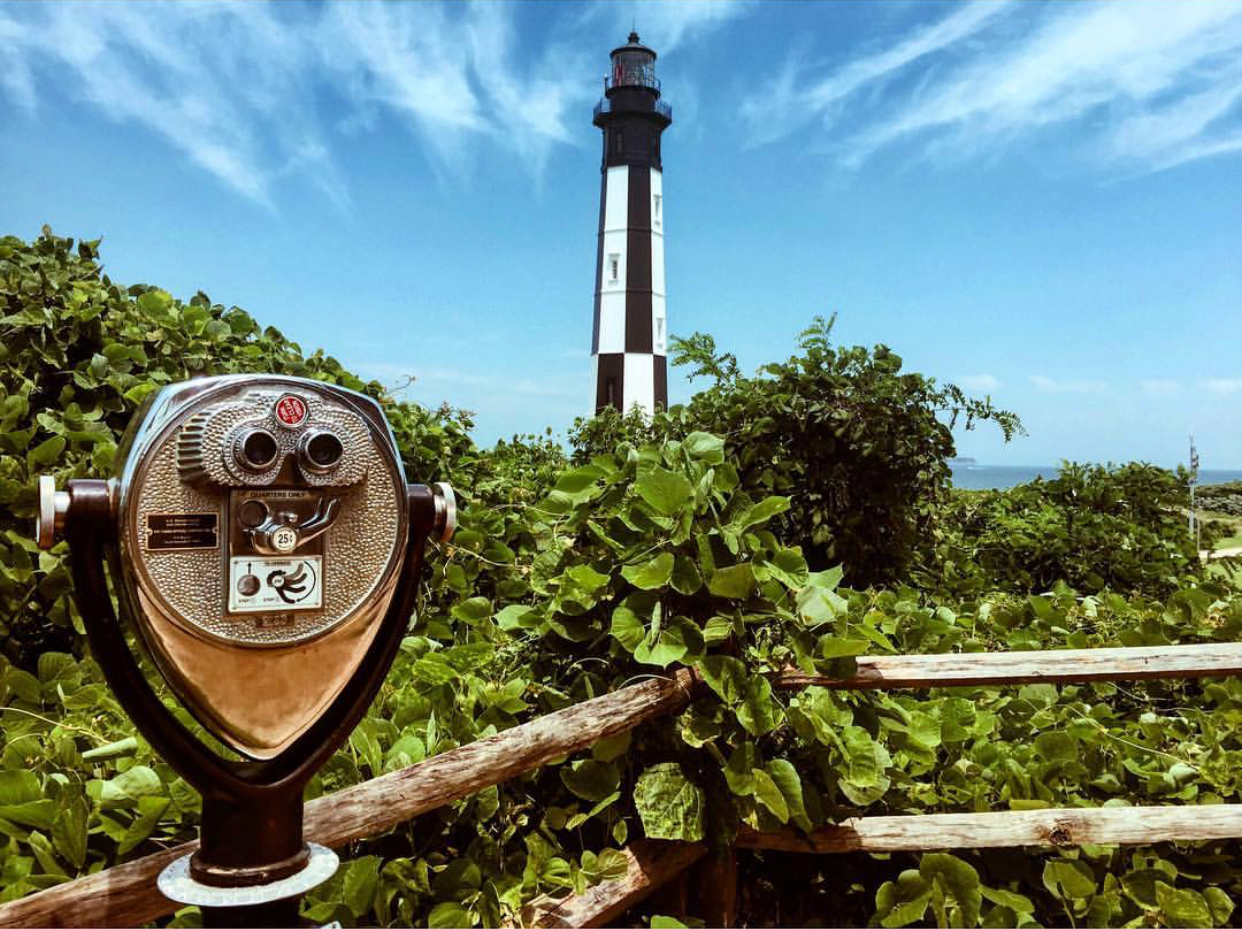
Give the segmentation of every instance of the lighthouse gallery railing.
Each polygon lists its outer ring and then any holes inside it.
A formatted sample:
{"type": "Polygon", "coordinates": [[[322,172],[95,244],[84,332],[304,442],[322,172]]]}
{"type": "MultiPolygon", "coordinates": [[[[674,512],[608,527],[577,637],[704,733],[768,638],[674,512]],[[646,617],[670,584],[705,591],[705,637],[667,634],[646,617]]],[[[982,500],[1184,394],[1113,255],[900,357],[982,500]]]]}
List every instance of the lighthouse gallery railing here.
{"type": "MultiPolygon", "coordinates": [[[[612,111],[611,99],[606,98],[601,98],[594,107],[594,115],[598,116],[603,113],[608,113],[612,111]]],[[[655,111],[670,120],[672,119],[672,108],[669,104],[662,100],[656,100],[654,106],[655,111]]]]}

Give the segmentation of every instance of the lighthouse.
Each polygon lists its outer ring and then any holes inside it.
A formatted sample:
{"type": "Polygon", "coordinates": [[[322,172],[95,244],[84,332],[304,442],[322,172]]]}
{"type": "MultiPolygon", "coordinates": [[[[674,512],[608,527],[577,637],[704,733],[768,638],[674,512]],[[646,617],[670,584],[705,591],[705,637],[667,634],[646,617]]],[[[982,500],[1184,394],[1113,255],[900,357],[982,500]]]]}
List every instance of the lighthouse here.
{"type": "Polygon", "coordinates": [[[602,130],[603,144],[592,349],[596,387],[596,413],[610,406],[627,413],[635,404],[648,413],[667,405],[666,318],[663,229],[664,213],[661,158],[661,134],[672,122],[671,107],[661,99],[660,83],[655,74],[656,52],[640,43],[638,34],[631,31],[626,44],[611,51],[611,68],[604,82],[604,95],[594,108],[594,125],[602,130]]]}

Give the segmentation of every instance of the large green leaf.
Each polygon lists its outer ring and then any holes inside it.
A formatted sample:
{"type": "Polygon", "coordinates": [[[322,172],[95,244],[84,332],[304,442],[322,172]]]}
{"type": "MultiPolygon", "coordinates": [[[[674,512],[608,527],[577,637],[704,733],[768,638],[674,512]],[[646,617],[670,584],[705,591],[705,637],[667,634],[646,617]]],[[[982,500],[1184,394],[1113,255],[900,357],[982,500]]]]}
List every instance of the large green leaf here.
{"type": "Polygon", "coordinates": [[[766,772],[779,789],[786,805],[789,820],[807,832],[811,831],[813,826],[807,814],[803,793],[802,782],[796,767],[787,759],[777,758],[767,763],[766,772]]]}
{"type": "Polygon", "coordinates": [[[848,725],[840,731],[848,762],[848,780],[856,787],[869,787],[877,784],[882,773],[880,769],[876,751],[876,744],[867,731],[860,726],[848,725]]]}
{"type": "Polygon", "coordinates": [[[708,581],[708,588],[713,595],[733,599],[747,599],[752,593],[755,586],[755,578],[752,566],[748,562],[717,569],[710,577],[708,581]]]}
{"type": "Polygon", "coordinates": [[[602,470],[593,466],[585,466],[563,472],[558,478],[555,485],[555,490],[567,495],[581,499],[586,499],[586,492],[590,491],[603,475],[602,470]]]}
{"type": "Polygon", "coordinates": [[[683,445],[688,453],[693,457],[701,459],[710,464],[719,464],[725,462],[724,441],[717,436],[701,431],[695,431],[686,436],[683,445]]]}
{"type": "Polygon", "coordinates": [[[898,929],[916,922],[922,919],[932,898],[933,890],[931,882],[923,878],[919,871],[907,870],[901,873],[896,882],[887,882],[880,887],[876,895],[876,910],[881,919],[879,924],[887,929],[898,929]]]}
{"type": "Polygon", "coordinates": [[[66,439],[62,436],[54,436],[42,442],[28,453],[27,459],[29,467],[34,468],[46,467],[58,459],[66,447],[66,439]]]}
{"type": "Polygon", "coordinates": [[[474,926],[476,922],[465,908],[456,902],[443,902],[435,905],[428,918],[429,929],[460,929],[474,926]]]}
{"type": "Polygon", "coordinates": [[[762,524],[774,516],[787,511],[790,507],[790,501],[787,497],[773,496],[765,499],[744,511],[731,525],[734,530],[739,532],[753,526],[762,524]]]}
{"type": "Polygon", "coordinates": [[[654,627],[641,644],[635,649],[634,656],[637,661],[647,664],[654,664],[664,668],[676,661],[694,662],[703,653],[704,643],[701,631],[691,622],[681,617],[674,617],[658,625],[658,629],[654,627]]]}
{"type": "Polygon", "coordinates": [[[1072,899],[1080,899],[1089,897],[1096,892],[1096,882],[1088,866],[1083,862],[1063,859],[1046,862],[1043,871],[1043,883],[1050,893],[1072,899]]]}
{"type": "Polygon", "coordinates": [[[562,767],[560,771],[561,780],[574,795],[593,802],[601,801],[616,791],[620,782],[620,775],[617,769],[611,764],[593,759],[586,759],[562,767]]]}
{"type": "Polygon", "coordinates": [[[765,566],[766,570],[769,575],[792,589],[797,589],[806,584],[809,574],[806,560],[800,551],[790,548],[781,548],[765,566]]]}
{"type": "Polygon", "coordinates": [[[633,606],[629,603],[627,597],[627,601],[620,604],[613,611],[610,630],[611,634],[623,647],[632,652],[643,643],[647,632],[644,618],[634,611],[633,606]]]}
{"type": "Polygon", "coordinates": [[[49,798],[21,803],[0,805],[0,819],[46,831],[52,828],[56,811],[55,802],[49,798]]]}
{"type": "Polygon", "coordinates": [[[356,918],[361,918],[371,910],[378,886],[380,859],[373,854],[355,859],[348,863],[344,879],[343,895],[344,901],[356,918]]]}
{"type": "Polygon", "coordinates": [[[610,574],[598,572],[588,565],[576,565],[565,572],[564,577],[586,593],[595,593],[607,585],[610,578],[610,574]]]}
{"type": "Polygon", "coordinates": [[[747,678],[743,687],[741,704],[736,709],[738,719],[747,732],[754,736],[759,736],[772,731],[780,724],[784,716],[783,710],[774,697],[772,688],[767,678],[761,675],[752,675],[747,678]]]}
{"type": "Polygon", "coordinates": [[[920,857],[919,873],[928,881],[936,880],[942,883],[946,891],[951,894],[960,912],[960,920],[957,924],[965,926],[976,926],[981,911],[982,897],[978,873],[970,864],[952,855],[939,853],[925,853],[920,857]]]}
{"type": "Polygon", "coordinates": [[[165,796],[143,796],[138,801],[138,809],[137,814],[127,827],[123,836],[118,844],[118,854],[124,855],[136,848],[152,834],[171,800],[165,796]]]}
{"type": "Polygon", "coordinates": [[[1076,741],[1066,733],[1058,731],[1039,733],[1035,740],[1035,749],[1041,757],[1048,761],[1072,761],[1077,759],[1079,751],[1076,741]]]}
{"type": "Polygon", "coordinates": [[[756,768],[751,772],[754,786],[753,793],[756,800],[761,804],[782,824],[787,823],[791,814],[785,798],[779,787],[768,772],[762,769],[756,768]]]}
{"type": "Polygon", "coordinates": [[[1214,924],[1211,911],[1203,895],[1194,890],[1175,888],[1164,882],[1157,882],[1155,886],[1157,899],[1164,924],[1170,926],[1211,928],[1214,924]]]}
{"type": "Polygon", "coordinates": [[[454,606],[451,611],[454,617],[464,622],[472,625],[480,623],[491,616],[492,610],[490,601],[484,597],[472,597],[454,606]]]}
{"type": "Polygon", "coordinates": [[[701,841],[705,835],[705,798],[700,788],[686,778],[680,766],[675,763],[660,763],[649,767],[640,775],[634,789],[634,802],[648,838],[681,840],[691,842],[701,841]]]}
{"type": "Polygon", "coordinates": [[[715,654],[711,654],[702,659],[698,664],[699,670],[708,686],[727,704],[731,706],[739,702],[745,693],[749,674],[744,664],[739,660],[730,656],[715,654]]]}
{"type": "Polygon", "coordinates": [[[684,595],[691,596],[697,593],[702,587],[702,577],[695,560],[687,555],[679,554],[676,555],[671,577],[672,587],[678,592],[684,595]]]}
{"type": "Polygon", "coordinates": [[[38,778],[32,771],[25,769],[6,771],[0,771],[0,805],[12,806],[27,803],[41,799],[42,792],[38,778]]]}
{"type": "Polygon", "coordinates": [[[674,557],[671,553],[665,552],[639,564],[624,566],[621,571],[623,577],[635,587],[646,590],[655,589],[665,586],[669,581],[672,575],[674,564],[674,557]]]}
{"type": "Polygon", "coordinates": [[[693,489],[689,481],[683,476],[663,468],[658,467],[641,475],[635,483],[635,487],[640,496],[660,515],[669,516],[677,514],[691,502],[693,489]]]}
{"type": "Polygon", "coordinates": [[[59,801],[51,827],[51,838],[56,851],[75,868],[81,869],[85,863],[88,844],[88,828],[89,808],[84,798],[80,796],[72,796],[66,793],[59,801]]]}

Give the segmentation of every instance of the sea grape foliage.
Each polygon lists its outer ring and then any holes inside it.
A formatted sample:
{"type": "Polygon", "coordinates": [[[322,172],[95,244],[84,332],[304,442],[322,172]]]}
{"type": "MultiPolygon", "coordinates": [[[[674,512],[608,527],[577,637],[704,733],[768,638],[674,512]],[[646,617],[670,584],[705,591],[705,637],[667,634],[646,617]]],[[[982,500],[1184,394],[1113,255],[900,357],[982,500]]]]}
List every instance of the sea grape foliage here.
{"type": "MultiPolygon", "coordinates": [[[[310,798],[410,764],[644,677],[693,666],[706,686],[686,709],[350,847],[341,871],[306,899],[306,919],[350,925],[501,925],[536,895],[581,890],[625,870],[620,848],[638,836],[724,844],[740,828],[809,830],[853,815],[1156,803],[1211,804],[1237,800],[1242,784],[1242,683],[1050,684],[919,692],[775,691],[769,671],[848,672],[857,655],[1236,640],[1242,632],[1242,600],[1175,559],[1128,559],[1114,574],[1039,555],[1037,532],[997,561],[979,541],[1028,509],[1027,490],[963,516],[946,503],[952,415],[1019,427],[1009,415],[901,369],[891,352],[833,348],[824,323],[807,333],[800,354],[749,379],[701,336],[684,351],[717,385],[650,423],[612,416],[578,425],[571,461],[550,438],[519,437],[482,451],[468,439],[469,416],[407,404],[200,293],[186,304],[153,287],[120,288],[101,273],[95,242],[75,243],[47,232],[33,243],[0,239],[0,504],[0,585],[7,657],[0,665],[0,898],[12,899],[193,835],[200,799],[131,728],[90,656],[69,594],[63,549],[37,554],[29,537],[35,474],[52,471],[61,479],[106,473],[128,415],[157,386],[199,373],[274,371],[321,378],[377,396],[392,423],[413,478],[453,480],[464,502],[454,543],[433,550],[422,601],[387,682],[363,722],[308,786],[310,798]]],[[[883,926],[1230,925],[1238,879],[1236,842],[1195,846],[816,858],[752,852],[741,856],[744,917],[752,924],[795,924],[830,915],[833,923],[883,926]]],[[[1175,497],[1162,477],[1085,471],[1054,505],[1081,518],[1162,525],[1175,497]],[[1083,517],[1073,501],[1099,494],[1115,501],[1083,517]]],[[[633,924],[673,925],[671,918],[632,912],[633,924]]],[[[198,913],[184,910],[173,924],[196,925],[198,913]]]]}

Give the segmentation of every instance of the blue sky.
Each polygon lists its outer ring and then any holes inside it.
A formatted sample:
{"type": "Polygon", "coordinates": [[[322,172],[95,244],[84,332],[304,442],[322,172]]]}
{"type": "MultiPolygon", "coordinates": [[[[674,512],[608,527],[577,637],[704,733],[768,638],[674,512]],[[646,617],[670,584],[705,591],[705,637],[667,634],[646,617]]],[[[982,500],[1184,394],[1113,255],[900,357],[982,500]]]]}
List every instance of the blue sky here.
{"type": "MultiPolygon", "coordinates": [[[[599,184],[599,137],[590,120],[610,51],[634,25],[652,47],[675,122],[664,138],[667,285],[670,332],[708,331],[749,370],[792,352],[798,331],[816,314],[837,312],[840,342],[891,345],[913,368],[991,397],[1022,415],[1031,435],[1005,447],[994,429],[960,435],[959,452],[995,463],[1146,459],[1169,466],[1184,458],[1187,432],[1196,432],[1204,468],[1242,468],[1242,4],[1223,2],[1069,4],[489,3],[468,4],[0,3],[0,231],[32,239],[45,221],[63,235],[104,238],[103,257],[114,280],[156,283],[187,299],[198,288],[390,385],[415,377],[406,397],[475,410],[480,441],[551,426],[559,432],[592,403],[589,353],[599,184]]],[[[671,400],[686,400],[695,386],[670,369],[671,400]]]]}

